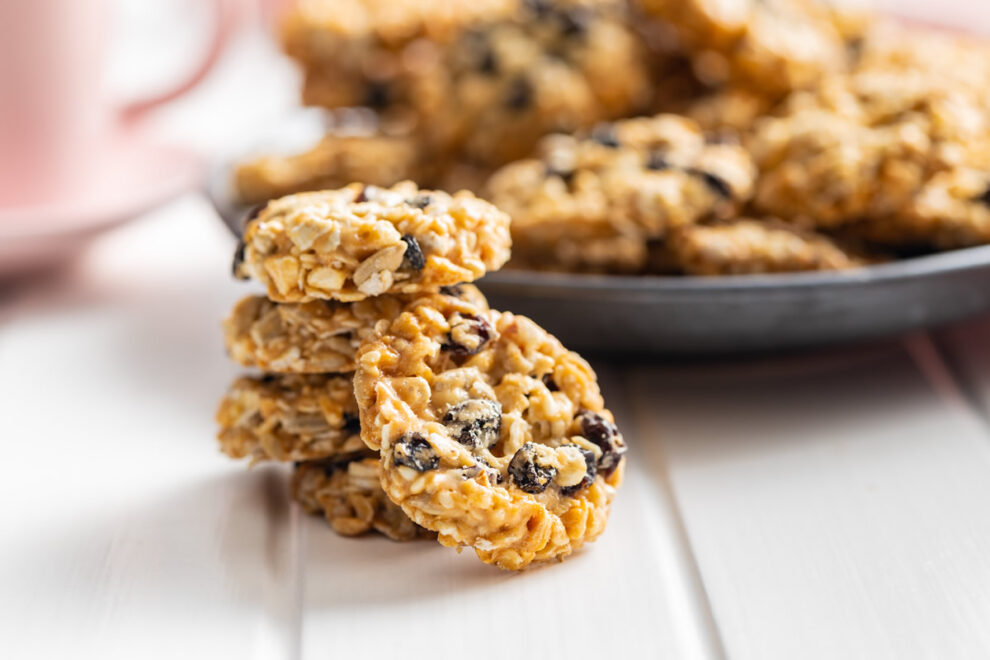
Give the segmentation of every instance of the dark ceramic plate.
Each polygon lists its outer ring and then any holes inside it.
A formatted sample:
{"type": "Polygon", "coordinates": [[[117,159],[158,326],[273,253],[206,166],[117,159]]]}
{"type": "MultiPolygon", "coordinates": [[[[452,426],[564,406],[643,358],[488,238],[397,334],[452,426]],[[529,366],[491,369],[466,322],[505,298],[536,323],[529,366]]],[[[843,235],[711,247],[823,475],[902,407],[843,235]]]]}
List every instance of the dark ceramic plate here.
{"type": "MultiPolygon", "coordinates": [[[[612,276],[506,270],[488,275],[479,284],[494,306],[532,317],[574,349],[685,355],[713,355],[818,346],[881,338],[950,322],[990,310],[990,245],[915,258],[844,272],[808,273],[724,277],[612,276]]],[[[207,192],[225,223],[237,234],[247,209],[234,201],[229,179],[229,166],[220,166],[211,175],[207,192]]]]}

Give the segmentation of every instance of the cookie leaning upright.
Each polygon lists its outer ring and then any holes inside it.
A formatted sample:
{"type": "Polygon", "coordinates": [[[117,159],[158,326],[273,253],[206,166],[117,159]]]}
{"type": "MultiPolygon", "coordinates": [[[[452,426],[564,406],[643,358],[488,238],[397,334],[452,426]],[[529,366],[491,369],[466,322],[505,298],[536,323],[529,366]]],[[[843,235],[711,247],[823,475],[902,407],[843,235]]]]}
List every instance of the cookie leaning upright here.
{"type": "Polygon", "coordinates": [[[303,302],[322,299],[350,302],[388,293],[413,293],[476,280],[488,271],[498,269],[508,259],[510,247],[509,217],[492,205],[464,191],[451,195],[443,192],[422,190],[409,181],[386,189],[354,183],[341,189],[292,195],[269,202],[258,216],[248,222],[235,264],[235,275],[255,278],[267,287],[269,299],[279,302],[303,302]]]}
{"type": "Polygon", "coordinates": [[[355,391],[361,415],[362,439],[371,447],[381,449],[382,485],[387,495],[420,525],[438,532],[440,542],[449,546],[472,546],[483,561],[508,569],[521,569],[533,562],[562,558],[603,532],[611,501],[621,480],[625,444],[603,403],[594,372],[585,361],[526,317],[480,308],[464,300],[436,298],[413,301],[377,340],[365,344],[358,352],[355,391]]]}

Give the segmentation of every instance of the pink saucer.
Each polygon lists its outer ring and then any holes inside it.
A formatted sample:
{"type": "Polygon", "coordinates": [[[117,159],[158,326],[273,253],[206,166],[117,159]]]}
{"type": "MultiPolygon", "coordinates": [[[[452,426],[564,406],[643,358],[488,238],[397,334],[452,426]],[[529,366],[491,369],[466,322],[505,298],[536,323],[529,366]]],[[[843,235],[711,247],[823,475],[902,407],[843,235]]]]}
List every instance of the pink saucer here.
{"type": "Polygon", "coordinates": [[[102,158],[100,173],[86,190],[68,197],[34,204],[0,208],[0,277],[26,270],[53,264],[70,256],[95,235],[129,220],[192,188],[203,179],[203,163],[195,154],[176,148],[153,144],[133,136],[117,141],[102,158]]]}

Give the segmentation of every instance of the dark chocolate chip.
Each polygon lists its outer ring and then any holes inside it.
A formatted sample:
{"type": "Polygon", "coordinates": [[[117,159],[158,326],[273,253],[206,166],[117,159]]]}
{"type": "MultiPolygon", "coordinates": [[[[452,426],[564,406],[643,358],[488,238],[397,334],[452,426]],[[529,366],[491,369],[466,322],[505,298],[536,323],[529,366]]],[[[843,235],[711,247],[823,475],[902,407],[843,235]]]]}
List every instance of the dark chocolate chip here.
{"type": "Polygon", "coordinates": [[[684,171],[692,175],[701,177],[705,184],[717,194],[728,199],[732,199],[732,190],[728,183],[722,178],[712,173],[695,168],[688,168],[684,171]]]}
{"type": "MultiPolygon", "coordinates": [[[[594,454],[592,451],[578,447],[585,460],[586,468],[586,473],[580,482],[571,486],[561,488],[561,494],[568,496],[574,495],[592,484],[596,477],[597,471],[597,467],[594,454]]],[[[578,445],[569,445],[576,447],[578,445]]]]}
{"type": "Polygon", "coordinates": [[[547,373],[542,376],[541,380],[550,392],[555,392],[560,390],[550,373],[547,373]]]}
{"type": "Polygon", "coordinates": [[[501,427],[501,416],[502,410],[499,402],[486,399],[469,399],[450,408],[442,420],[447,427],[452,437],[462,444],[473,449],[489,448],[498,441],[501,427]]]}
{"type": "Polygon", "coordinates": [[[602,454],[598,461],[598,469],[606,476],[615,470],[627,450],[625,443],[615,424],[609,421],[600,414],[585,410],[578,413],[577,418],[581,426],[583,437],[597,446],[601,449],[602,454]]]}
{"type": "Polygon", "coordinates": [[[616,148],[620,146],[620,142],[617,135],[614,124],[604,122],[596,125],[591,132],[591,139],[596,142],[604,146],[612,148],[616,148]]]}
{"type": "Polygon", "coordinates": [[[393,459],[396,466],[406,466],[420,472],[436,469],[439,465],[439,457],[433,447],[422,434],[418,433],[404,434],[397,442],[393,450],[393,459]]]}
{"type": "Polygon", "coordinates": [[[463,356],[473,355],[481,351],[492,337],[494,333],[493,329],[489,322],[483,317],[471,314],[458,314],[459,318],[454,319],[447,337],[448,341],[441,348],[456,355],[463,356]]]}
{"type": "Polygon", "coordinates": [[[517,77],[510,82],[505,100],[505,104],[507,108],[518,111],[523,110],[531,105],[533,98],[533,89],[531,84],[525,77],[517,77]]]}
{"type": "Polygon", "coordinates": [[[420,271],[425,267],[426,263],[425,257],[421,249],[418,241],[410,234],[401,236],[401,240],[406,243],[406,249],[401,267],[402,269],[420,271]]]}
{"type": "Polygon", "coordinates": [[[241,271],[245,257],[246,245],[243,240],[239,240],[237,247],[235,251],[232,263],[231,270],[234,278],[241,280],[246,280],[250,278],[246,274],[241,271]]]}
{"type": "Polygon", "coordinates": [[[383,82],[370,82],[367,86],[365,93],[364,105],[373,109],[380,110],[388,106],[391,100],[391,91],[388,84],[383,82]]]}
{"type": "Polygon", "coordinates": [[[651,170],[660,171],[669,169],[671,166],[663,153],[659,151],[652,151],[647,155],[646,167],[651,170]]]}
{"type": "Polygon", "coordinates": [[[360,421],[359,416],[345,412],[343,415],[343,429],[349,433],[356,434],[360,432],[360,421]]]}
{"type": "Polygon", "coordinates": [[[538,461],[537,445],[533,443],[525,443],[516,453],[510,461],[508,471],[513,483],[525,492],[535,494],[543,492],[550,484],[557,473],[556,467],[540,465],[538,461]]]}

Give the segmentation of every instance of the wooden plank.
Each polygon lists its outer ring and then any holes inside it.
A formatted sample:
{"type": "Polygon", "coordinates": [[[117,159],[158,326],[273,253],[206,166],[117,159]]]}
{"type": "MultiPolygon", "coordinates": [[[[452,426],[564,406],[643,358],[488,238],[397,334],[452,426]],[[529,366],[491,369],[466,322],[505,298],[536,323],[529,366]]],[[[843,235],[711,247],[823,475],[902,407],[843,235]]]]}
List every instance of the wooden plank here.
{"type": "Polygon", "coordinates": [[[728,657],[740,660],[974,658],[990,656],[990,484],[990,446],[980,421],[956,399],[934,388],[904,350],[896,348],[766,364],[746,363],[724,368],[637,368],[629,377],[640,428],[657,428],[656,440],[640,458],[652,472],[669,469],[670,481],[728,657]]]}
{"type": "Polygon", "coordinates": [[[102,240],[77,270],[66,274],[49,295],[39,291],[0,323],[0,413],[4,456],[0,464],[0,524],[5,533],[0,548],[0,656],[7,658],[291,658],[298,624],[292,569],[293,547],[284,469],[266,468],[251,471],[220,456],[214,440],[213,408],[236,369],[224,357],[217,323],[239,291],[224,277],[233,243],[202,203],[189,200],[102,240]]]}

